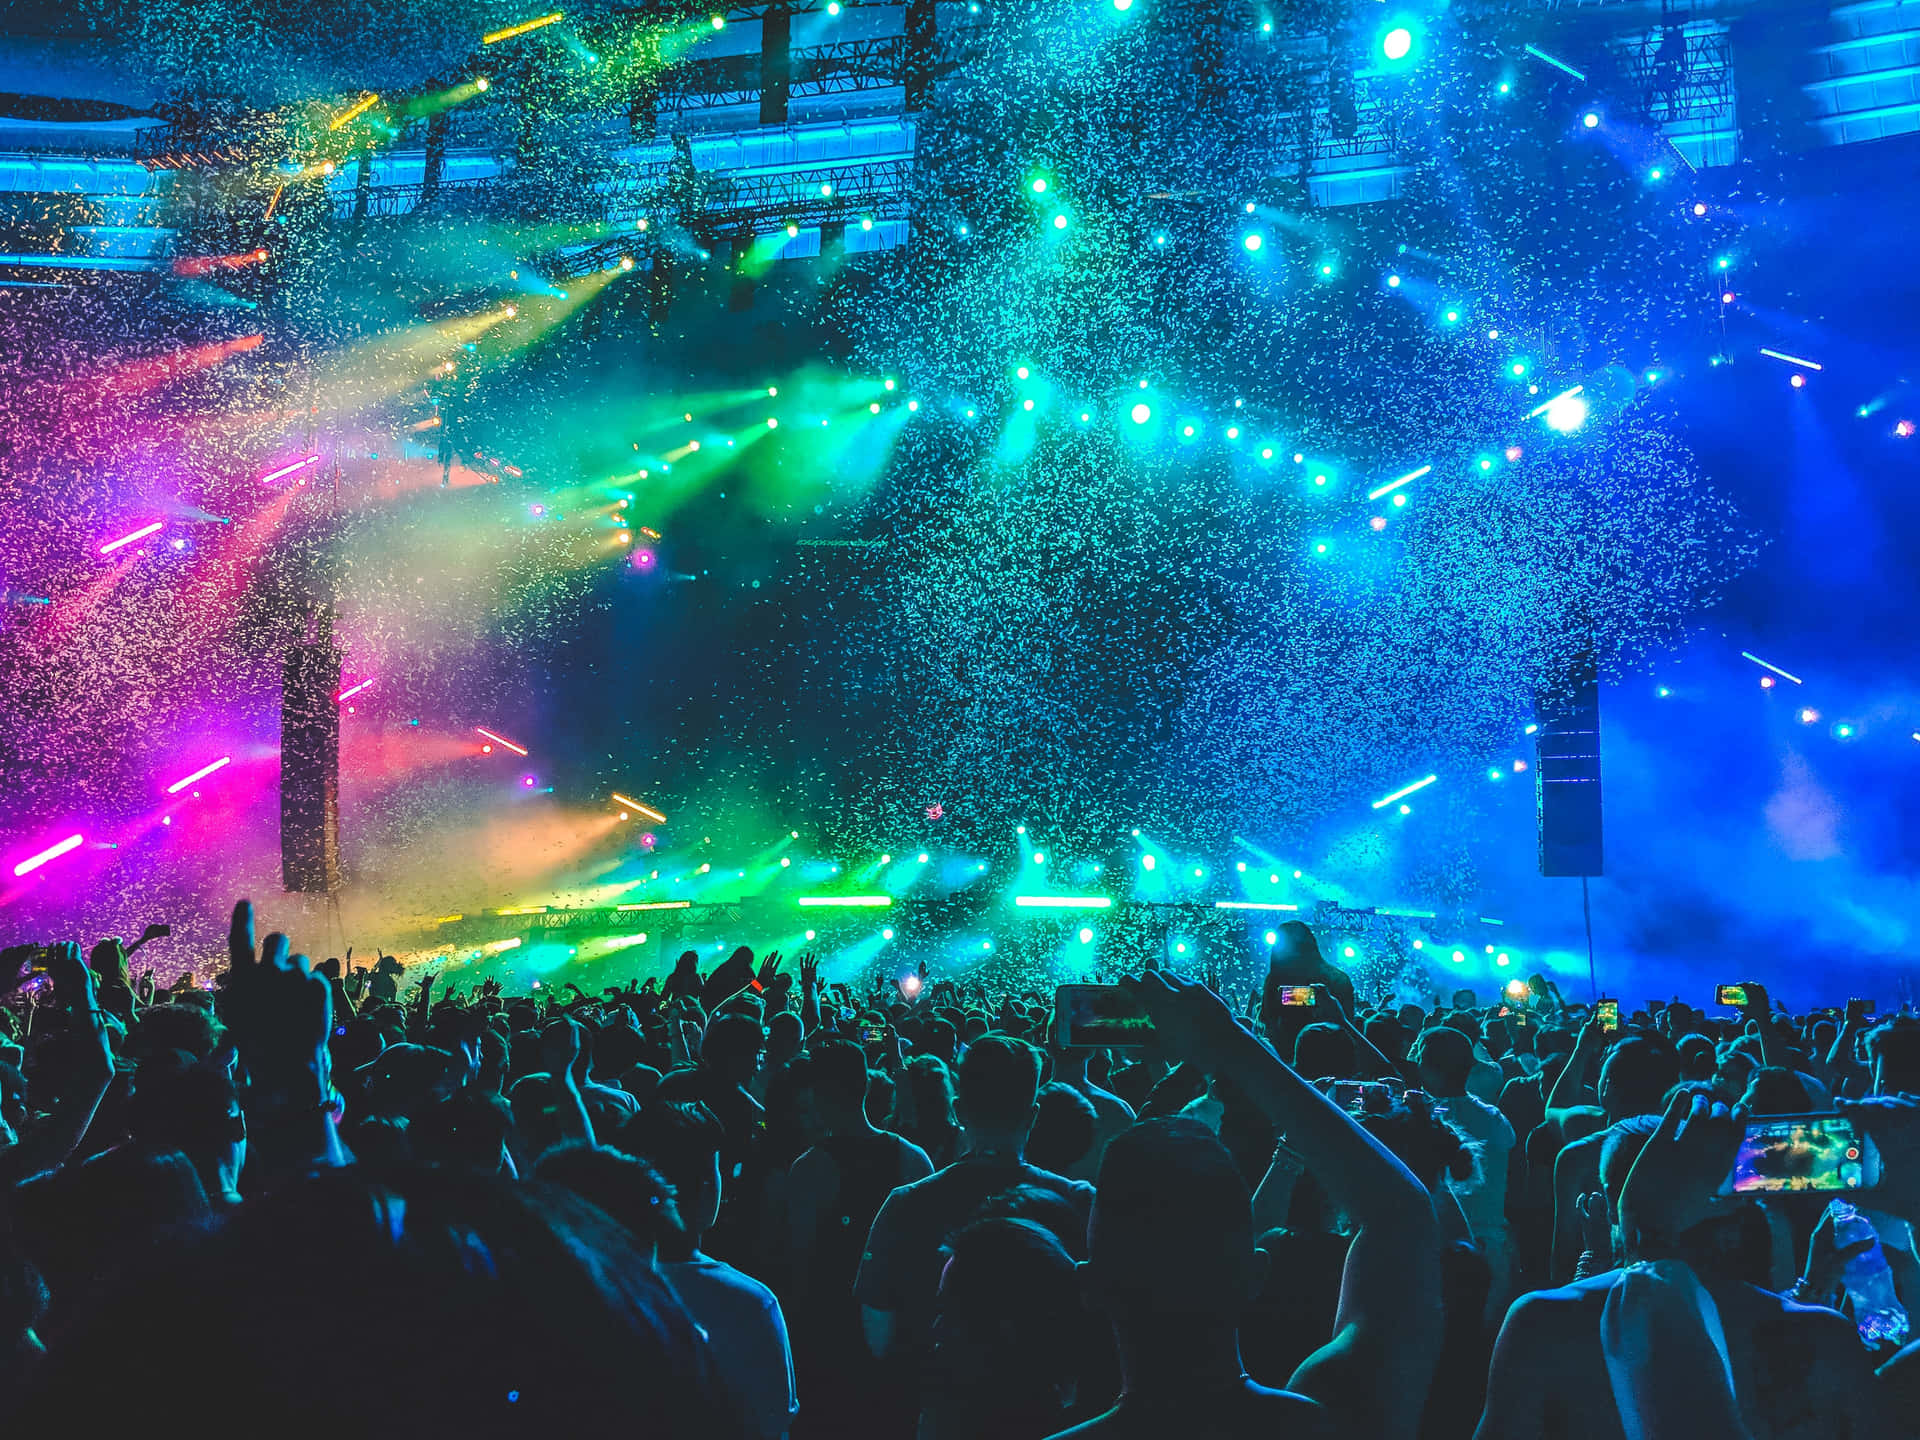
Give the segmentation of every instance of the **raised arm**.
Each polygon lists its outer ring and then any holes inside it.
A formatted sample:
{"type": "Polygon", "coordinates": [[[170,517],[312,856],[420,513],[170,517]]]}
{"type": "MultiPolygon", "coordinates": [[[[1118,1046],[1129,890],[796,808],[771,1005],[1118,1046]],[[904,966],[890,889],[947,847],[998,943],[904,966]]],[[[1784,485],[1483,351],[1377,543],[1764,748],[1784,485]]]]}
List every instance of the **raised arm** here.
{"type": "Polygon", "coordinates": [[[65,1011],[67,1028],[77,1041],[72,1065],[46,1119],[9,1150],[0,1153],[0,1180],[17,1181],[57,1168],[71,1156],[86,1135],[113,1075],[112,1053],[95,996],[93,978],[76,944],[66,943],[49,947],[45,963],[56,1006],[65,1011]]]}
{"type": "Polygon", "coordinates": [[[1166,1050],[1203,1060],[1215,1073],[1227,1076],[1284,1133],[1288,1146],[1307,1164],[1330,1198],[1357,1226],[1344,1269],[1333,1338],[1300,1365],[1289,1385],[1333,1410],[1342,1434],[1391,1440],[1416,1435],[1441,1338],[1438,1224],[1428,1191],[1386,1148],[1234,1020],[1226,1005],[1202,985],[1162,971],[1122,983],[1141,999],[1166,1050]]]}

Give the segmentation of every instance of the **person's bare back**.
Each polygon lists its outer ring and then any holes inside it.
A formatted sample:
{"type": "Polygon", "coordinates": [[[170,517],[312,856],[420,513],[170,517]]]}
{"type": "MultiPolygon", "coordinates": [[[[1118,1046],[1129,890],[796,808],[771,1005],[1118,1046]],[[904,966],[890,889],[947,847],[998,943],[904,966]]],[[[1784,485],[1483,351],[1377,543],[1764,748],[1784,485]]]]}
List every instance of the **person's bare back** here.
{"type": "MultiPolygon", "coordinates": [[[[1894,1433],[1879,1410],[1871,1360],[1850,1322],[1831,1310],[1800,1305],[1745,1283],[1707,1285],[1718,1307],[1740,1411],[1753,1440],[1857,1440],[1894,1433]]],[[[1626,1440],[1601,1345],[1601,1312],[1621,1272],[1613,1271],[1564,1287],[1523,1296],[1510,1310],[1494,1351],[1486,1407],[1475,1440],[1626,1440]]]]}

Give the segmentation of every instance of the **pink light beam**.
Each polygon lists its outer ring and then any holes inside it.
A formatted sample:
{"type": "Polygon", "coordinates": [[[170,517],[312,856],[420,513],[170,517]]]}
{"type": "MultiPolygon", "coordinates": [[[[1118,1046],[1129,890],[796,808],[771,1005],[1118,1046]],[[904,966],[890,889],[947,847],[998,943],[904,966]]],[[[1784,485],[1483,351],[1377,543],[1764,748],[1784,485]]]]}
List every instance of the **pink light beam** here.
{"type": "Polygon", "coordinates": [[[336,702],[344,702],[370,686],[374,681],[375,677],[369,677],[342,691],[335,698],[336,702]]]}
{"type": "Polygon", "coordinates": [[[17,877],[21,877],[39,868],[53,860],[81,846],[84,837],[80,834],[75,833],[15,866],[12,873],[17,877]]]}
{"type": "Polygon", "coordinates": [[[167,787],[167,794],[176,794],[231,763],[231,755],[223,757],[167,787]]]}
{"type": "Polygon", "coordinates": [[[475,727],[478,733],[524,757],[529,755],[529,751],[515,743],[483,727],[475,727]]]}
{"type": "Polygon", "coordinates": [[[99,554],[104,555],[109,554],[127,545],[160,531],[163,527],[164,522],[158,521],[149,524],[144,527],[100,547],[99,554]]]}

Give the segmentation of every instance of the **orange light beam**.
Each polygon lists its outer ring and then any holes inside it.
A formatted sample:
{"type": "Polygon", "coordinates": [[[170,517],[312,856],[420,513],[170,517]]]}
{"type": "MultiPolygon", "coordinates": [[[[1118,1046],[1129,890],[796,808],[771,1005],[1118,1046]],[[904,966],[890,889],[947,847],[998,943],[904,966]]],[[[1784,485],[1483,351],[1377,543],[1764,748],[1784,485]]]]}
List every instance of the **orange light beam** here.
{"type": "Polygon", "coordinates": [[[614,792],[612,796],[614,802],[658,823],[666,823],[667,819],[665,815],[618,792],[614,792]]]}

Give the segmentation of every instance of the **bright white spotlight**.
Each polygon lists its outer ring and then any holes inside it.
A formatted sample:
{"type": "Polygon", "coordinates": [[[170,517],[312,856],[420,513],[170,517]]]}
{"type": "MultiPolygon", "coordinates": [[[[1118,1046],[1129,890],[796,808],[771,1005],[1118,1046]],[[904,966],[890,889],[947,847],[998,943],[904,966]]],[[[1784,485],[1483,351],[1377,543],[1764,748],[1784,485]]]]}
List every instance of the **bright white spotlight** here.
{"type": "Polygon", "coordinates": [[[1391,29],[1382,37],[1381,46],[1382,53],[1387,60],[1394,61],[1402,60],[1410,53],[1413,43],[1412,31],[1404,26],[1391,29]]]}
{"type": "Polygon", "coordinates": [[[1556,397],[1548,404],[1544,418],[1549,427],[1560,433],[1570,433],[1580,428],[1589,416],[1589,405],[1582,395],[1569,394],[1556,397]]]}

